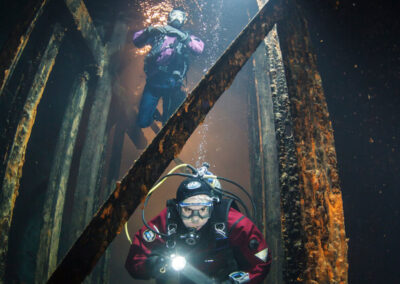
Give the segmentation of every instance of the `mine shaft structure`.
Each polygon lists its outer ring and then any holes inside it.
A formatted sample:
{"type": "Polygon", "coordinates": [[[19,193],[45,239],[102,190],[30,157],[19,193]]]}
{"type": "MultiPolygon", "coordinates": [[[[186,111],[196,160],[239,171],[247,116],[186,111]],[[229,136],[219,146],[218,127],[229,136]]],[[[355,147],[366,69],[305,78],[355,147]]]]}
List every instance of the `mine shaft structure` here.
{"type": "Polygon", "coordinates": [[[187,140],[226,89],[231,85],[236,75],[253,54],[256,94],[248,96],[249,104],[256,106],[254,112],[250,112],[249,121],[252,126],[250,144],[253,194],[257,195],[259,214],[256,221],[267,237],[274,259],[274,265],[267,283],[347,283],[347,242],[345,234],[342,199],[339,183],[332,127],[303,11],[303,0],[285,0],[257,1],[261,9],[190,93],[184,102],[139,157],[128,172],[115,187],[125,132],[139,149],[145,148],[146,142],[140,129],[134,128],[136,111],[124,112],[118,117],[109,115],[114,106],[124,105],[123,98],[112,91],[112,73],[109,60],[124,41],[128,30],[124,23],[116,21],[106,40],[97,30],[83,0],[65,0],[62,4],[48,0],[38,0],[28,9],[23,21],[3,46],[0,56],[0,95],[1,151],[0,180],[2,187],[0,194],[0,283],[4,283],[10,273],[7,269],[8,251],[12,244],[12,224],[18,192],[22,178],[27,146],[35,123],[40,115],[40,102],[51,96],[65,96],[65,113],[61,116],[54,152],[41,203],[42,212],[36,218],[40,228],[37,241],[33,281],[37,283],[81,283],[86,279],[94,283],[107,283],[108,247],[151,188],[173,159],[177,157],[187,140]],[[79,41],[88,55],[85,59],[70,63],[73,69],[62,69],[69,83],[58,95],[51,86],[53,76],[57,75],[57,66],[61,64],[63,52],[76,48],[71,42],[79,41]],[[73,201],[68,211],[65,205],[69,199],[73,201]],[[100,269],[90,274],[100,260],[100,269]],[[74,186],[69,185],[72,176],[74,186]]]}

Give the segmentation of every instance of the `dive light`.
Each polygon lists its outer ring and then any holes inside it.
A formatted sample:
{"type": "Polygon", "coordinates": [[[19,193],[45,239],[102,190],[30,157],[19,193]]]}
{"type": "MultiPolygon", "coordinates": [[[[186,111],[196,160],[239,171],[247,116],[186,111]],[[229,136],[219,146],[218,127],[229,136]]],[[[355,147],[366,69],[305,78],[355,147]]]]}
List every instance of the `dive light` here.
{"type": "Polygon", "coordinates": [[[171,264],[172,268],[176,271],[180,271],[185,268],[187,261],[186,263],[186,258],[182,256],[172,254],[170,257],[171,261],[171,264]]]}

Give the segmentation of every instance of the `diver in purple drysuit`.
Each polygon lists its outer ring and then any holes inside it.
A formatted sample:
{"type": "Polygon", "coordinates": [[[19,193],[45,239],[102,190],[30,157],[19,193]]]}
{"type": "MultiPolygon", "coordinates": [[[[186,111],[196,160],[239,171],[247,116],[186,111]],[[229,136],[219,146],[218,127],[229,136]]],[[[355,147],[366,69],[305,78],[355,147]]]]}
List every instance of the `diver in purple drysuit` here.
{"type": "Polygon", "coordinates": [[[151,45],[152,48],[145,58],[144,66],[144,70],[146,74],[146,83],[141,100],[139,110],[138,121],[139,127],[144,128],[150,126],[155,119],[165,123],[176,109],[183,101],[187,95],[182,89],[183,81],[188,70],[189,54],[202,54],[204,47],[204,43],[197,37],[181,29],[186,20],[186,13],[181,9],[174,9],[169,13],[168,20],[168,25],[160,27],[148,27],[135,33],[133,37],[133,43],[140,48],[146,45],[151,45]],[[163,98],[163,113],[161,116],[156,108],[160,98],[163,98]]]}

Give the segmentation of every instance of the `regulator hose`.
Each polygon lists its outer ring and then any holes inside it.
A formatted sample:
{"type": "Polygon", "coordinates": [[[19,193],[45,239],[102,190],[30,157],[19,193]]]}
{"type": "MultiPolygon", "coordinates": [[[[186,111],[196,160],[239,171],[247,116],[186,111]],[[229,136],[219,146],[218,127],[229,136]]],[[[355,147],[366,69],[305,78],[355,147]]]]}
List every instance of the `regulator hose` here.
{"type": "MultiPolygon", "coordinates": [[[[198,178],[203,179],[209,183],[215,192],[230,199],[237,201],[244,209],[248,217],[249,215],[249,211],[247,207],[241,199],[235,194],[231,192],[225,190],[215,185],[215,180],[221,180],[232,184],[238,187],[242,191],[246,194],[251,203],[253,211],[253,217],[256,216],[256,208],[255,203],[253,199],[247,191],[242,186],[235,182],[226,178],[213,175],[209,175],[205,174],[207,172],[204,168],[208,169],[209,165],[208,163],[204,163],[202,168],[197,169],[189,164],[182,164],[175,167],[166,175],[160,178],[156,185],[150,189],[146,196],[143,206],[142,213],[142,220],[144,224],[147,229],[163,238],[167,238],[170,236],[168,234],[162,233],[150,227],[145,218],[145,214],[144,212],[150,198],[154,191],[159,188],[164,181],[168,178],[172,176],[178,176],[186,178],[198,178]],[[193,174],[183,173],[173,173],[177,170],[184,167],[186,167],[191,170],[193,174]],[[212,179],[212,185],[208,180],[212,179]]],[[[125,226],[125,230],[126,236],[129,242],[132,243],[128,230],[127,223],[126,221],[125,226]]]]}

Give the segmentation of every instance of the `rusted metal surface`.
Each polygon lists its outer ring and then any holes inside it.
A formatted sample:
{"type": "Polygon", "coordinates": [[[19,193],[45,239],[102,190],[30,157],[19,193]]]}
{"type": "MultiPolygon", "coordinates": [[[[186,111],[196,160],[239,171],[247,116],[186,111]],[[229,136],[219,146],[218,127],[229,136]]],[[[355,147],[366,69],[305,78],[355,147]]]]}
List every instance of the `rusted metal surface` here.
{"type": "Polygon", "coordinates": [[[12,75],[27,44],[30,38],[30,36],[38,20],[42,14],[47,4],[51,0],[38,0],[32,3],[29,3],[29,7],[25,8],[25,15],[21,18],[25,20],[16,26],[14,31],[10,34],[8,40],[3,46],[0,53],[0,96],[2,96],[5,87],[9,79],[12,75]]]}
{"type": "Polygon", "coordinates": [[[77,28],[81,33],[84,40],[91,51],[93,56],[95,60],[98,65],[98,73],[101,77],[104,70],[105,64],[105,47],[100,36],[95,27],[92,19],[86,7],[86,6],[82,0],[65,0],[65,3],[72,15],[77,28]]]}
{"type": "Polygon", "coordinates": [[[105,203],[99,210],[53,274],[47,283],[80,283],[92,269],[105,250],[118,233],[120,233],[125,223],[143,199],[151,187],[171,162],[179,153],[187,140],[196,128],[204,119],[206,115],[221,95],[232,83],[236,75],[264,38],[275,22],[281,18],[280,1],[274,0],[265,6],[239,35],[197,85],[185,101],[168,121],[164,127],[142,154],[105,203]]]}
{"type": "MultiPolygon", "coordinates": [[[[285,0],[286,19],[278,24],[278,31],[285,68],[293,121],[293,131],[299,174],[299,181],[301,216],[301,222],[304,236],[305,262],[305,269],[296,281],[310,283],[347,283],[348,264],[347,259],[347,241],[345,233],[342,198],[338,175],[335,147],[332,127],[322,86],[321,78],[317,70],[315,56],[311,48],[311,43],[307,28],[307,23],[302,11],[302,0],[291,1],[285,0]]],[[[295,279],[291,279],[288,283],[294,283],[295,279]]]]}
{"type": "Polygon", "coordinates": [[[22,169],[25,158],[26,149],[31,133],[33,125],[35,121],[38,105],[42,97],[43,92],[50,74],[54,65],[64,34],[64,29],[58,24],[56,24],[47,47],[43,55],[32,85],[27,97],[24,107],[23,112],[18,125],[11,150],[7,160],[7,164],[0,194],[0,279],[4,279],[4,274],[7,250],[8,248],[8,237],[15,203],[18,193],[19,183],[22,173],[22,169]]]}
{"type": "Polygon", "coordinates": [[[55,269],[57,264],[59,243],[67,186],[73,154],[79,126],[88,91],[88,87],[89,73],[85,73],[79,76],[73,86],[71,96],[70,102],[66,110],[60,131],[48,183],[43,209],[43,221],[40,236],[39,247],[36,262],[35,283],[44,283],[55,269]]]}
{"type": "Polygon", "coordinates": [[[282,237],[284,258],[282,262],[283,276],[285,283],[295,283],[305,268],[305,260],[302,230],[301,223],[301,213],[297,161],[292,129],[292,118],[284,68],[283,64],[281,51],[276,26],[265,40],[268,62],[268,68],[274,112],[279,164],[279,175],[281,200],[282,237]]]}

